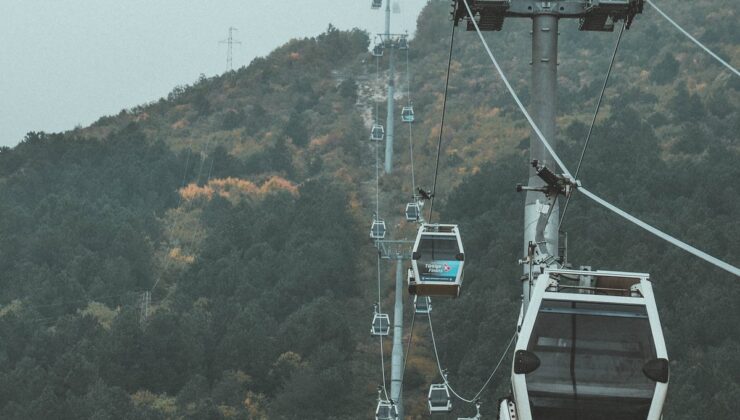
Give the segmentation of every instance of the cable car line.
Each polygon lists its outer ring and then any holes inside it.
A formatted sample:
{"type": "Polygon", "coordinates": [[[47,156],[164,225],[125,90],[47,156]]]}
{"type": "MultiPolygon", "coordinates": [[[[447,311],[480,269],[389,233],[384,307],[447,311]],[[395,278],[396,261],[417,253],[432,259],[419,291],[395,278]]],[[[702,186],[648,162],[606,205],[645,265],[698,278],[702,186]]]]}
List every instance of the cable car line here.
{"type": "MultiPolygon", "coordinates": [[[[413,151],[412,128],[412,124],[408,124],[409,128],[409,139],[410,161],[411,170],[412,192],[413,195],[416,195],[415,172],[414,166],[413,151]]],[[[409,50],[407,47],[406,52],[406,62],[407,84],[407,101],[409,105],[411,104],[410,87],[410,78],[409,55],[409,50]]],[[[413,119],[413,113],[412,116],[413,119]]]]}
{"type": "Polygon", "coordinates": [[[380,349],[382,372],[382,389],[386,400],[390,400],[387,390],[386,385],[386,377],[384,365],[384,354],[383,339],[381,334],[380,339],[380,349]]]}
{"type": "Polygon", "coordinates": [[[648,224],[624,211],[599,197],[585,188],[580,186],[579,191],[595,202],[645,230],[674,245],[736,276],[740,277],[740,268],[734,266],[724,261],[710,255],[648,224]]]}
{"type": "MultiPolygon", "coordinates": [[[[380,220],[379,183],[379,152],[378,141],[374,141],[375,154],[376,184],[376,210],[373,225],[371,229],[371,235],[375,232],[376,222],[380,220]]],[[[386,384],[386,380],[384,356],[383,333],[379,334],[381,367],[382,377],[382,390],[386,400],[389,400],[386,384]]],[[[381,282],[381,255],[379,251],[377,254],[377,287],[378,291],[377,310],[376,314],[382,314],[381,303],[382,299],[381,282]]],[[[376,79],[379,80],[379,57],[376,55],[376,79]]],[[[378,103],[376,100],[376,123],[378,118],[378,103]]],[[[391,326],[388,323],[388,328],[391,326]]],[[[385,232],[383,232],[384,237],[385,232]]]]}
{"type": "Polygon", "coordinates": [[[467,0],[463,0],[468,12],[470,19],[483,45],[491,60],[513,98],[539,139],[549,152],[564,174],[570,181],[575,183],[576,187],[581,191],[589,198],[613,212],[647,231],[692,254],[722,269],[740,277],[740,269],[730,264],[708,254],[672,236],[665,233],[633,216],[595,195],[581,186],[579,181],[575,180],[572,175],[542,133],[524,106],[506,77],[481,32],[470,8],[467,0]]]}
{"type": "MultiPolygon", "coordinates": [[[[623,21],[623,24],[619,32],[612,56],[596,106],[591,123],[589,127],[583,148],[575,172],[574,179],[578,179],[578,174],[579,174],[584,156],[590,141],[591,136],[604,95],[617,53],[620,43],[623,34],[626,26],[626,21],[623,21]]],[[[566,199],[558,225],[558,231],[562,225],[569,203],[572,196],[572,189],[571,193],[567,195],[566,199]]]]}
{"type": "Polygon", "coordinates": [[[408,340],[406,352],[404,356],[404,360],[402,370],[401,378],[403,379],[405,373],[407,362],[409,355],[412,342],[414,325],[415,323],[415,316],[416,312],[415,309],[412,313],[412,317],[410,327],[409,338],[408,340]]]}
{"type": "Polygon", "coordinates": [[[479,391],[475,395],[474,397],[467,399],[458,394],[450,384],[441,366],[441,365],[433,329],[431,314],[428,314],[428,318],[434,353],[438,370],[450,392],[463,402],[474,404],[489,384],[508,353],[517,336],[517,331],[513,334],[511,339],[508,344],[495,367],[479,391]]]}
{"type": "MultiPolygon", "coordinates": [[[[211,138],[209,138],[204,148],[202,153],[200,166],[196,178],[196,187],[200,182],[200,180],[209,148],[210,148],[211,138]]],[[[191,154],[192,152],[192,146],[193,140],[191,139],[186,161],[186,165],[183,177],[181,188],[184,188],[191,154]]],[[[166,259],[162,272],[165,273],[170,264],[171,258],[168,258],[169,253],[166,253],[164,258],[166,259]]],[[[175,214],[175,220],[174,220],[170,231],[173,232],[176,227],[179,220],[180,213],[179,212],[175,214]]],[[[214,163],[214,159],[212,159],[207,178],[207,182],[210,181],[214,163]]],[[[162,276],[160,274],[149,292],[153,292],[161,279],[162,276]]],[[[177,193],[179,196],[177,209],[182,205],[182,194],[177,193]]],[[[193,244],[197,233],[197,228],[192,235],[190,243],[193,244]]]]}
{"type": "Polygon", "coordinates": [[[650,0],[646,0],[657,12],[682,33],[686,36],[697,45],[714,58],[737,76],[740,76],[740,71],[734,67],[726,61],[721,58],[715,53],[694,37],[666,14],[657,6],[650,0]]]}
{"type": "MultiPolygon", "coordinates": [[[[193,139],[191,138],[189,143],[187,156],[186,159],[186,163],[181,184],[181,189],[185,187],[187,176],[190,159],[192,153],[192,149],[193,139]]],[[[170,232],[174,232],[175,229],[179,220],[180,213],[176,212],[174,219],[170,228],[170,232]]],[[[165,253],[164,257],[164,266],[162,272],[166,272],[166,271],[169,266],[171,260],[169,257],[168,259],[169,253],[165,253]]],[[[152,292],[156,287],[161,278],[161,274],[160,274],[152,287],[149,291],[152,292]]],[[[182,204],[182,194],[178,192],[178,203],[176,208],[179,208],[182,204]]]]}
{"type": "MultiPolygon", "coordinates": [[[[386,380],[384,358],[383,336],[381,333],[379,336],[381,361],[382,381],[382,389],[386,399],[389,400],[386,384],[386,380]]],[[[379,251],[377,254],[377,286],[378,290],[377,313],[382,313],[381,304],[382,299],[381,284],[381,265],[380,263],[381,255],[379,251]]],[[[379,166],[378,143],[375,143],[376,159],[376,218],[379,218],[379,166]]]]}
{"type": "Polygon", "coordinates": [[[453,51],[455,30],[454,20],[453,22],[451,34],[447,68],[445,85],[443,99],[443,103],[441,120],[436,159],[433,185],[430,198],[430,205],[428,223],[432,222],[433,209],[434,205],[434,199],[436,195],[436,189],[441,149],[446,109],[451,64],[451,60],[453,51]]]}

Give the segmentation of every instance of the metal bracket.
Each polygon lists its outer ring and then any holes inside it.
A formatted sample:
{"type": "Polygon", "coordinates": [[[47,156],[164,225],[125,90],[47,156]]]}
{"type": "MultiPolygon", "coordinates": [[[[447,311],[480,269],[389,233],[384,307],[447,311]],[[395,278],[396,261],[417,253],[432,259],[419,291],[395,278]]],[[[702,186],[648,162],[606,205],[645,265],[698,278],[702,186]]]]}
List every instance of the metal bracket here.
{"type": "Polygon", "coordinates": [[[556,174],[544,165],[541,165],[539,161],[535,159],[531,163],[538,177],[539,177],[545,182],[546,187],[542,188],[544,193],[548,196],[561,194],[566,196],[572,193],[572,191],[580,187],[580,182],[566,175],[560,174],[561,175],[556,174]]]}

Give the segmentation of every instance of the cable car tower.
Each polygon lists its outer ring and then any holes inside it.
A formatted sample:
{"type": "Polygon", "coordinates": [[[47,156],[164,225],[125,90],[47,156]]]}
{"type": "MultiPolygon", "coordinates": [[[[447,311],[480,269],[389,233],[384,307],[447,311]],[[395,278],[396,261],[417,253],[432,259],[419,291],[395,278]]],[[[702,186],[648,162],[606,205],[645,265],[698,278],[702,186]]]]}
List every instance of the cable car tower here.
{"type": "MultiPolygon", "coordinates": [[[[391,12],[391,0],[385,0],[386,5],[385,10],[385,33],[378,34],[382,42],[382,49],[375,47],[373,54],[378,56],[386,49],[389,61],[389,68],[387,86],[387,115],[385,129],[385,173],[390,174],[392,170],[395,122],[394,117],[394,111],[395,103],[394,99],[395,83],[395,72],[394,49],[404,50],[408,50],[407,34],[394,34],[390,32],[391,12]]],[[[371,0],[371,9],[380,9],[384,0],[371,0]]],[[[413,118],[413,110],[410,117],[407,110],[405,119],[413,118]]]]}
{"type": "Polygon", "coordinates": [[[522,306],[517,327],[518,334],[511,375],[512,397],[502,399],[499,408],[499,419],[513,420],[595,418],[660,420],[667,390],[669,363],[650,281],[648,274],[608,271],[564,270],[559,257],[558,195],[568,195],[581,185],[555,158],[559,19],[578,18],[581,31],[613,31],[615,22],[622,21],[628,30],[636,14],[642,12],[644,0],[579,0],[575,1],[495,0],[453,0],[453,21],[456,26],[464,19],[468,31],[479,31],[500,31],[506,18],[530,18],[532,22],[532,61],[530,122],[534,127],[530,142],[531,167],[527,186],[517,186],[517,191],[526,191],[524,219],[522,306]]]}
{"type": "Polygon", "coordinates": [[[396,261],[395,303],[394,307],[393,326],[393,340],[391,366],[391,389],[390,396],[396,407],[398,419],[403,419],[402,381],[403,373],[403,321],[404,261],[411,260],[411,251],[414,241],[406,240],[385,240],[384,239],[374,241],[381,259],[396,261]]]}
{"type": "MultiPolygon", "coordinates": [[[[531,88],[532,96],[531,115],[544,136],[555,148],[557,101],[557,80],[559,19],[579,18],[579,29],[583,31],[613,31],[615,21],[624,20],[628,29],[636,14],[642,12],[644,0],[589,0],[567,1],[511,0],[453,0],[453,19],[456,26],[461,20],[466,20],[466,30],[473,31],[477,27],[482,31],[501,31],[506,17],[532,18],[532,69],[531,88]],[[475,19],[475,25],[468,15],[468,5],[475,19]]],[[[549,213],[549,220],[559,220],[559,210],[557,200],[547,209],[540,189],[546,184],[536,175],[535,169],[531,167],[525,203],[524,234],[523,250],[525,255],[531,242],[537,244],[539,254],[546,260],[545,254],[555,258],[558,254],[558,226],[548,222],[543,231],[544,237],[537,241],[536,236],[537,223],[543,210],[549,213]]],[[[530,138],[530,160],[539,162],[545,165],[553,163],[554,159],[533,132],[530,138]]],[[[547,263],[552,266],[554,260],[547,263]]]]}

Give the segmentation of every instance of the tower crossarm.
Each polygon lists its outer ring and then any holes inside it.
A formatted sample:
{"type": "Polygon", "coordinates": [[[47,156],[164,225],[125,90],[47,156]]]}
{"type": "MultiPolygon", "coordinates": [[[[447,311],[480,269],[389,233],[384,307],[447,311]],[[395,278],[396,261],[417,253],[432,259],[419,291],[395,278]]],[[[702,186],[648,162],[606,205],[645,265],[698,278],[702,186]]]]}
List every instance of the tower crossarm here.
{"type": "MultiPolygon", "coordinates": [[[[628,29],[636,14],[641,13],[644,6],[644,0],[596,0],[562,1],[520,0],[467,0],[472,12],[480,29],[484,31],[500,31],[506,17],[531,17],[536,15],[545,14],[553,15],[559,18],[576,18],[580,19],[579,29],[585,31],[613,31],[615,21],[625,20],[628,29]]],[[[466,21],[466,30],[471,31],[476,30],[468,15],[463,0],[452,0],[452,18],[456,26],[462,21],[466,21]]]]}

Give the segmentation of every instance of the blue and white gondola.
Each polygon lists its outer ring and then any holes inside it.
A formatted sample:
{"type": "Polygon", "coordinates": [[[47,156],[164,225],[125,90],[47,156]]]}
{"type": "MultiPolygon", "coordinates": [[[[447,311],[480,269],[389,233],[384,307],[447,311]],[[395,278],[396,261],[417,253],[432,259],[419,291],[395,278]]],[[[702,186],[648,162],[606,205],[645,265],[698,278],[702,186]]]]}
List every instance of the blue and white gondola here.
{"type": "Polygon", "coordinates": [[[422,296],[447,296],[458,297],[463,278],[464,254],[462,243],[457,225],[449,224],[422,224],[418,232],[412,252],[411,271],[408,280],[409,293],[422,296]]]}

